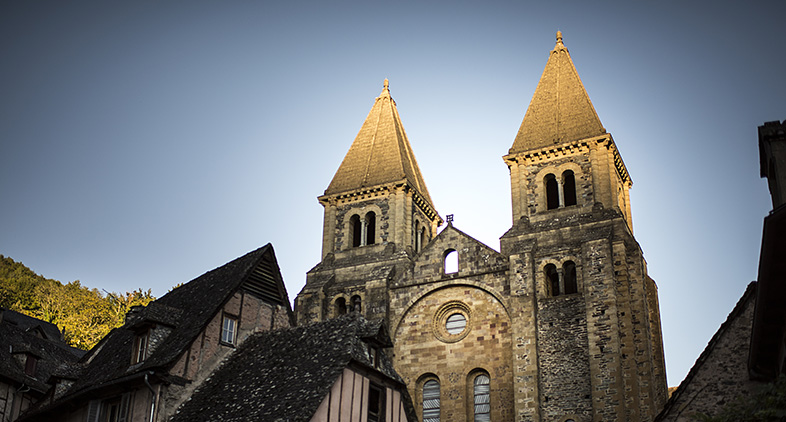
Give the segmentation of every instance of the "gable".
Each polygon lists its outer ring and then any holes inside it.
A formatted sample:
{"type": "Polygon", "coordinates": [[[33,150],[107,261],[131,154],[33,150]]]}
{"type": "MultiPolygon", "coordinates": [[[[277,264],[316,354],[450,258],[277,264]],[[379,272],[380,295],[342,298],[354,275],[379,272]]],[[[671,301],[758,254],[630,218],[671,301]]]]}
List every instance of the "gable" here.
{"type": "Polygon", "coordinates": [[[246,291],[269,303],[278,305],[282,305],[289,302],[285,288],[284,288],[279,269],[273,257],[267,253],[249,274],[242,286],[246,291]]]}
{"type": "Polygon", "coordinates": [[[414,258],[414,271],[413,278],[419,282],[434,281],[445,277],[444,264],[446,255],[452,251],[456,251],[458,255],[458,271],[453,277],[461,277],[477,275],[493,272],[502,272],[508,270],[508,261],[506,257],[488,246],[457,229],[451,223],[414,258]]]}

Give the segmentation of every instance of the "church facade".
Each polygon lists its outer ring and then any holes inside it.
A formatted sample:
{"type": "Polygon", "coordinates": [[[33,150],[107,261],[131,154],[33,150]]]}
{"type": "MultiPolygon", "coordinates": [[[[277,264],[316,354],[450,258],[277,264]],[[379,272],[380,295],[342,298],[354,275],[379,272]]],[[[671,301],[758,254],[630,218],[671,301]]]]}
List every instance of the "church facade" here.
{"type": "Polygon", "coordinates": [[[611,135],[603,127],[558,32],[556,42],[512,146],[504,158],[511,176],[512,226],[502,237],[499,252],[455,228],[451,221],[438,233],[444,222],[432,202],[408,140],[387,82],[325,193],[318,198],[324,209],[322,261],[307,274],[307,283],[297,297],[295,311],[298,324],[327,320],[352,311],[387,321],[393,342],[392,361],[409,388],[419,418],[424,421],[651,421],[661,409],[667,395],[657,290],[632,230],[629,190],[633,183],[611,135]]]}

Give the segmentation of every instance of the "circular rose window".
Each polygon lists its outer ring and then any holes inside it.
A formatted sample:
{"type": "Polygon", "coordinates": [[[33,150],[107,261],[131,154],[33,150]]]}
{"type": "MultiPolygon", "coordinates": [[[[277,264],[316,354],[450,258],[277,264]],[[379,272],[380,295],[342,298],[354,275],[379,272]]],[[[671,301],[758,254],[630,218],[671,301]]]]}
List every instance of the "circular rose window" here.
{"type": "Polygon", "coordinates": [[[466,325],[466,319],[464,315],[460,313],[455,313],[448,317],[446,324],[446,331],[451,335],[456,335],[461,333],[465,329],[466,325]]]}
{"type": "Polygon", "coordinates": [[[432,324],[434,334],[439,340],[448,343],[458,342],[469,334],[470,328],[471,312],[469,306],[462,302],[458,301],[451,301],[442,305],[435,313],[432,324]]]}

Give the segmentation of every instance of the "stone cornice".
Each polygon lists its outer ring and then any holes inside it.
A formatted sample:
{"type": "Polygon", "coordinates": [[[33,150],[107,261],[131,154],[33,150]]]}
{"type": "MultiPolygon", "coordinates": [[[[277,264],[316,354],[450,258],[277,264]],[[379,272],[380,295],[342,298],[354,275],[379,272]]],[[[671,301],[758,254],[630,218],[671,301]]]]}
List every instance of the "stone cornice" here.
{"type": "Polygon", "coordinates": [[[602,146],[610,150],[613,156],[614,165],[621,180],[625,183],[632,185],[632,181],[625,165],[611,135],[608,133],[598,136],[574,141],[558,145],[523,152],[508,154],[502,158],[510,168],[513,164],[532,164],[555,158],[559,156],[565,156],[581,152],[588,152],[590,149],[602,146]]]}
{"type": "Polygon", "coordinates": [[[335,205],[364,200],[383,195],[389,195],[393,193],[397,190],[403,190],[404,192],[411,193],[413,202],[417,207],[423,211],[430,220],[437,221],[441,225],[443,220],[425,197],[405,179],[397,182],[369,187],[361,189],[329,195],[322,195],[317,198],[320,203],[324,206],[331,205],[335,205]]]}

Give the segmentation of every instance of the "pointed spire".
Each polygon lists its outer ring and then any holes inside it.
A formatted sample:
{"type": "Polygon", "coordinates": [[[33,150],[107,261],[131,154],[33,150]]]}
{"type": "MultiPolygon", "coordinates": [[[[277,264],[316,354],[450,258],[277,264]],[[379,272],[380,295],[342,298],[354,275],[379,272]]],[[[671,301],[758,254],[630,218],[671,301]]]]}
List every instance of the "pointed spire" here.
{"type": "Polygon", "coordinates": [[[389,81],[385,79],[382,92],[377,98],[353,143],[325,192],[326,195],[336,194],[404,180],[421,194],[433,209],[432,203],[402,124],[396,105],[389,92],[389,81]]]}
{"type": "Polygon", "coordinates": [[[568,50],[564,45],[561,30],[556,33],[556,45],[550,53],[547,63],[521,125],[513,145],[509,152],[515,153],[587,138],[603,134],[605,131],[574,66],[568,50]]]}

